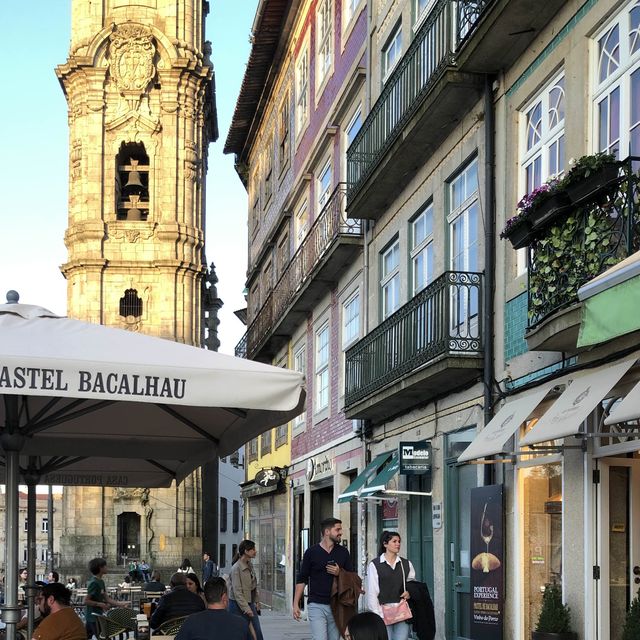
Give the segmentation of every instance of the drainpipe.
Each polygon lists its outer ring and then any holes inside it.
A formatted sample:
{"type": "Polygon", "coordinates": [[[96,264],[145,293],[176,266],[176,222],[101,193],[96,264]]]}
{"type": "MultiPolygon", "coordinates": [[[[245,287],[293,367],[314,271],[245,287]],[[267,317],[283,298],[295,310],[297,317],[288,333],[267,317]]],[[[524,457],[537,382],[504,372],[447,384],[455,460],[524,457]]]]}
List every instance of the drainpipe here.
{"type": "MultiPolygon", "coordinates": [[[[485,133],[485,240],[483,306],[484,358],[483,378],[484,396],[484,425],[486,426],[493,416],[493,381],[495,377],[494,372],[494,329],[493,324],[494,314],[495,266],[496,243],[495,238],[495,165],[494,161],[495,129],[495,119],[493,95],[493,77],[486,74],[484,91],[485,133]]],[[[488,464],[484,466],[484,485],[490,485],[494,480],[494,472],[493,465],[488,464]]]]}

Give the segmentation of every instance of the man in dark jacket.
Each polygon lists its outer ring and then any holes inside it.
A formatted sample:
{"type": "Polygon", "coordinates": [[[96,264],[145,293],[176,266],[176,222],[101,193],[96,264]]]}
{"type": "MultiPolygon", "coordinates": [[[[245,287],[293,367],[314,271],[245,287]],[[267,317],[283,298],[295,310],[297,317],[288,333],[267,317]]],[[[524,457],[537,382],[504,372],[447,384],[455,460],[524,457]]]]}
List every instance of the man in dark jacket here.
{"type": "Polygon", "coordinates": [[[160,598],[158,605],[150,620],[150,627],[155,630],[164,622],[171,619],[179,617],[187,616],[193,613],[203,611],[205,607],[203,600],[199,595],[188,590],[186,586],[186,575],[183,573],[174,573],[170,581],[172,589],[169,593],[160,598]]]}
{"type": "Polygon", "coordinates": [[[206,550],[203,555],[202,583],[203,585],[210,579],[215,577],[219,577],[219,571],[217,565],[211,559],[210,555],[206,550]]]}

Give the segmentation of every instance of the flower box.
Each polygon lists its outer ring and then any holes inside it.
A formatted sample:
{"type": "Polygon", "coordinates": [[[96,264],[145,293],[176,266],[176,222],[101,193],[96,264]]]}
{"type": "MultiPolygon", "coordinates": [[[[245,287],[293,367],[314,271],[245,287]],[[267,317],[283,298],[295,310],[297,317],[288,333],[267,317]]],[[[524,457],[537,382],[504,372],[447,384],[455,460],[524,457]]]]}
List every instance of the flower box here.
{"type": "Polygon", "coordinates": [[[514,249],[519,249],[529,245],[532,237],[532,226],[528,220],[523,220],[509,229],[509,230],[502,233],[502,237],[508,239],[511,243],[514,249]]]}
{"type": "Polygon", "coordinates": [[[620,167],[618,163],[612,162],[605,164],[585,177],[577,181],[566,184],[566,191],[573,204],[579,204],[596,195],[619,180],[620,167]]]}
{"type": "Polygon", "coordinates": [[[570,201],[569,197],[565,191],[557,191],[552,194],[538,206],[529,213],[529,220],[533,230],[539,229],[549,223],[570,206],[570,201]]]}

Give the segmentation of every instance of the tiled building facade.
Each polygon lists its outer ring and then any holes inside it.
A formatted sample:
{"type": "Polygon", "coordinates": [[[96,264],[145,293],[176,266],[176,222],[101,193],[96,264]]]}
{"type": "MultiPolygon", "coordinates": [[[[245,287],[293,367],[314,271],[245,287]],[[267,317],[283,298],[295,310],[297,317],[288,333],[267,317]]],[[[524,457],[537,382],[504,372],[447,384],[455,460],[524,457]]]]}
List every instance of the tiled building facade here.
{"type": "MultiPolygon", "coordinates": [[[[291,425],[291,460],[287,470],[289,505],[293,525],[287,560],[295,566],[303,548],[318,535],[313,528],[322,513],[342,516],[363,571],[383,528],[400,531],[405,552],[433,594],[439,638],[470,638],[492,632],[508,639],[528,638],[535,628],[546,586],[559,584],[580,639],[621,639],[625,612],[636,592],[638,508],[638,408],[632,390],[639,379],[635,311],[600,324],[600,339],[585,339],[594,310],[582,288],[605,271],[595,290],[614,296],[623,276],[634,286],[634,260],[621,262],[639,250],[637,191],[639,44],[640,6],[637,1],[580,0],[565,2],[409,0],[296,3],[293,18],[279,14],[279,47],[260,49],[260,23],[245,81],[287,71],[292,83],[293,176],[285,188],[277,231],[249,241],[248,355],[306,371],[308,411],[291,425]],[[337,252],[319,231],[328,159],[332,186],[345,179],[345,221],[356,221],[358,250],[337,252]],[[621,161],[607,180],[576,197],[567,186],[590,177],[574,173],[570,159],[607,151],[621,161]],[[320,27],[327,4],[336,30],[327,91],[342,72],[341,88],[324,112],[324,93],[316,99],[318,54],[325,51],[320,27]],[[531,193],[553,176],[568,179],[558,187],[564,204],[510,222],[524,193],[531,193]],[[494,491],[504,529],[500,546],[478,532],[477,500],[482,491],[494,491]],[[431,472],[415,475],[399,473],[400,443],[431,447],[431,472]],[[507,591],[495,591],[497,608],[487,608],[475,589],[485,574],[498,570],[507,591]],[[336,38],[344,29],[343,13],[356,7],[351,36],[363,37],[348,69],[340,67],[349,48],[336,38]],[[262,266],[284,237],[292,238],[284,269],[266,280],[262,266]],[[491,545],[499,564],[484,567],[480,544],[491,545]],[[606,270],[622,263],[614,277],[606,270]]],[[[250,109],[240,100],[227,144],[249,181],[249,216],[254,214],[252,191],[263,180],[256,159],[267,112],[257,98],[250,109]]],[[[629,297],[620,293],[615,303],[623,310],[629,297]]],[[[280,94],[267,85],[265,102],[280,94]]],[[[261,2],[267,12],[278,3],[261,2]]]]}

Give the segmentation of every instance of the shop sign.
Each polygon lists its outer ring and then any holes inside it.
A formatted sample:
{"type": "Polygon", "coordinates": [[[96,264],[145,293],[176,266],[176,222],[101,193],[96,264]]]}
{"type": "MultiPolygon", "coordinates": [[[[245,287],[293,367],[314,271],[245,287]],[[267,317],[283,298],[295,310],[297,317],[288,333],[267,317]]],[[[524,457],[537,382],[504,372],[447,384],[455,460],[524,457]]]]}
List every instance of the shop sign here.
{"type": "Polygon", "coordinates": [[[263,487],[271,487],[277,485],[281,478],[280,469],[276,468],[264,468],[256,473],[254,480],[255,483],[263,487]]]}
{"type": "Polygon", "coordinates": [[[470,511],[471,593],[471,637],[477,640],[501,640],[503,636],[504,610],[504,510],[503,485],[492,485],[471,489],[470,502],[470,511]]]}
{"type": "Polygon", "coordinates": [[[432,447],[431,442],[421,441],[423,442],[401,442],[399,445],[399,460],[400,466],[399,473],[403,475],[407,475],[430,474],[432,469],[432,447]]]}

